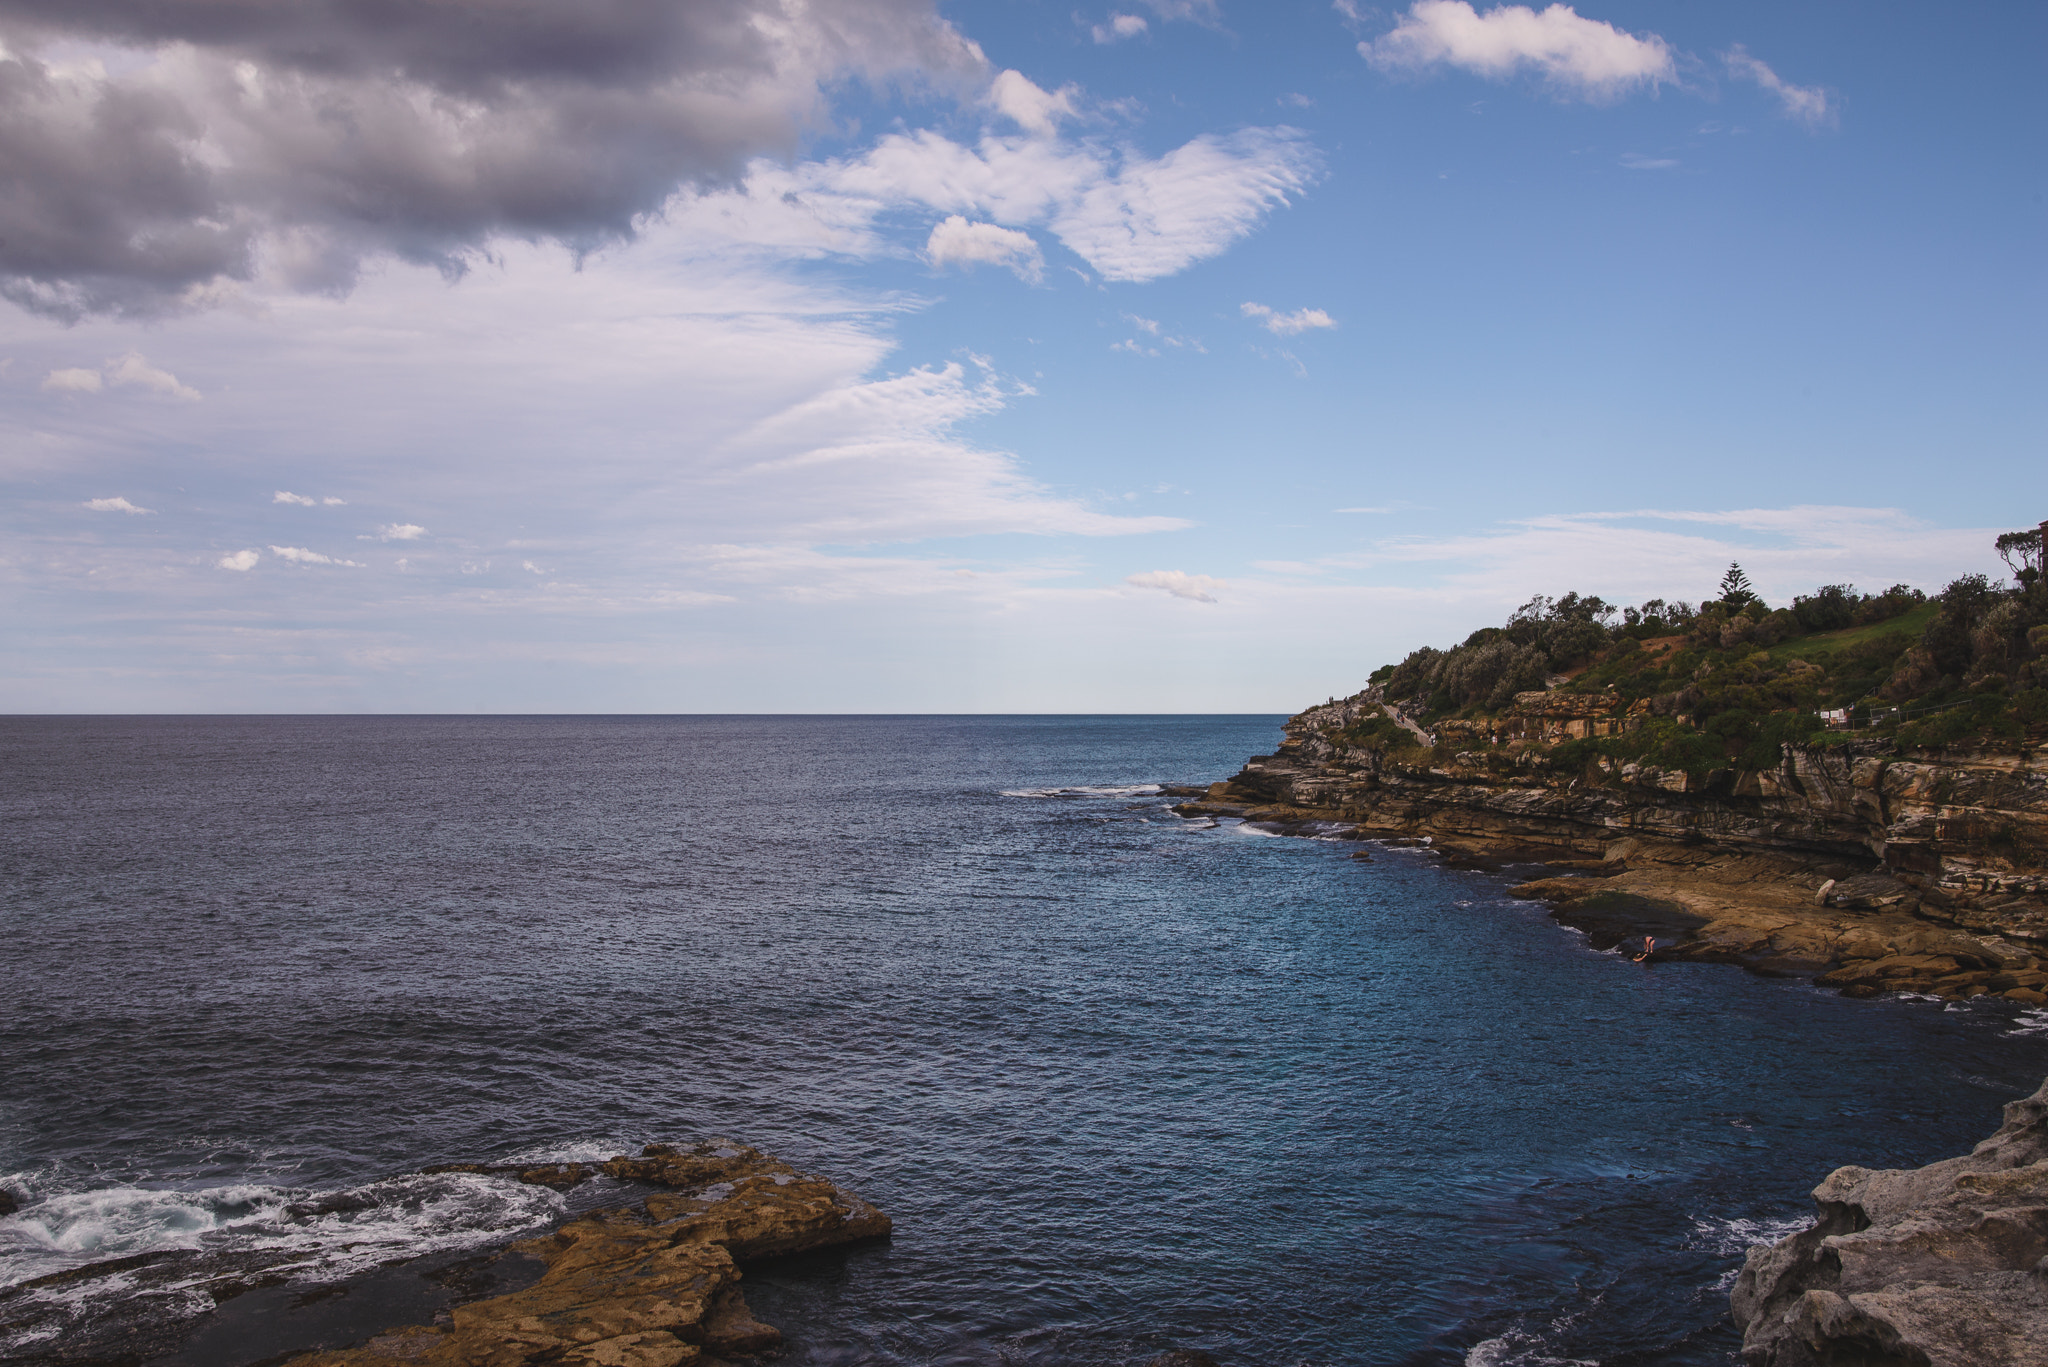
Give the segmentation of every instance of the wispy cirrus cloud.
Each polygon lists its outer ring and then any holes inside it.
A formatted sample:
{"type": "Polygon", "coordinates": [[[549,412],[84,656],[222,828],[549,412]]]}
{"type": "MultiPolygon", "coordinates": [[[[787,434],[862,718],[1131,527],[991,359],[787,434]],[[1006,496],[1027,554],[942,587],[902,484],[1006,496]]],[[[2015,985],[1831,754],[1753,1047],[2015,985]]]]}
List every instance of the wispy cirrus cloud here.
{"type": "Polygon", "coordinates": [[[1175,570],[1155,570],[1128,575],[1123,582],[1134,587],[1162,591],[1174,597],[1207,604],[1219,603],[1218,593],[1225,587],[1224,581],[1212,577],[1175,570]]]}
{"type": "Polygon", "coordinates": [[[1310,331],[1336,328],[1337,323],[1325,310],[1314,308],[1302,308],[1289,313],[1283,313],[1263,304],[1252,302],[1241,304],[1241,315],[1246,318],[1258,320],[1260,325],[1276,336],[1291,336],[1310,331]]]}
{"type": "Polygon", "coordinates": [[[1818,87],[1798,86],[1785,81],[1767,64],[1748,53],[1742,45],[1738,44],[1722,55],[1724,64],[1731,77],[1752,82],[1776,97],[1787,116],[1814,127],[1835,122],[1835,112],[1826,91],[1818,87]]]}
{"type": "Polygon", "coordinates": [[[308,549],[299,547],[271,545],[269,549],[273,555],[288,562],[303,565],[324,565],[359,568],[365,567],[358,562],[346,559],[336,558],[308,549]]]}

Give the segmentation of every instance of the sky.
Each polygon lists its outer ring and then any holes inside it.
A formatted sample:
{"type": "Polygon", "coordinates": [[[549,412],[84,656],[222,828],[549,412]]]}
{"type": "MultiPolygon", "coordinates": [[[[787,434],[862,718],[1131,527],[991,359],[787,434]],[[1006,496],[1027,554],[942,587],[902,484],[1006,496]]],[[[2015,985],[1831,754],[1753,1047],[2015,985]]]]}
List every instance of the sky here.
{"type": "Polygon", "coordinates": [[[1837,581],[1872,589],[2001,572],[1992,537],[2048,518],[2043,262],[2048,7],[1591,0],[1579,7],[1309,0],[979,0],[423,0],[396,17],[380,0],[0,0],[0,712],[1287,712],[1359,689],[1372,667],[1498,621],[1534,593],[1700,600],[1736,560],[1770,603],[1837,581]]]}

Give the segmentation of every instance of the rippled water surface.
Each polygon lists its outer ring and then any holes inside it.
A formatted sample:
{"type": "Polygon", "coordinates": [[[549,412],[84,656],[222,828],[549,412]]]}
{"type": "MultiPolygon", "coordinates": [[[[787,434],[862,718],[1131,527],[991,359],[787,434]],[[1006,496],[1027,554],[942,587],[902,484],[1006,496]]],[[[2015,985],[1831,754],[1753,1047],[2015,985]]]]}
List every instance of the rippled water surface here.
{"type": "Polygon", "coordinates": [[[26,1200],[0,1227],[1,1354],[49,1355],[109,1324],[178,1322],[221,1364],[277,1352],[145,1255],[187,1248],[256,1261],[301,1290],[341,1280],[369,1304],[368,1270],[413,1254],[444,1259],[560,1217],[562,1197],[481,1178],[405,1176],[434,1161],[615,1152],[653,1139],[728,1133],[844,1182],[897,1217],[891,1243],[765,1267],[748,1278],[755,1309],[790,1332],[794,1363],[1124,1363],[1172,1346],[1208,1349],[1232,1367],[1311,1364],[1726,1363],[1725,1286],[1747,1240],[1782,1234],[1833,1165],[1913,1165],[1968,1148],[2048,1066],[2044,1024],[2001,1008],[1847,999],[1723,966],[1635,966],[1503,894],[1514,877],[1441,869],[1424,854],[1181,821],[1150,785],[1220,778],[1277,741],[1279,718],[1119,718],[17,719],[1,721],[0,1180],[26,1200]],[[22,1284],[117,1258],[135,1267],[22,1284]]]}

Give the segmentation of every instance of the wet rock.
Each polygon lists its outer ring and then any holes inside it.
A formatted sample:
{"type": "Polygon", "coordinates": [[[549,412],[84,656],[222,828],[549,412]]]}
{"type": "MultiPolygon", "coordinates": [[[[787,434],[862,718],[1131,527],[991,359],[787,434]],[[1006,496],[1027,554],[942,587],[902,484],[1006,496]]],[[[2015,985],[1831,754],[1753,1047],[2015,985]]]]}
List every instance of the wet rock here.
{"type": "Polygon", "coordinates": [[[1221,1367],[1216,1359],[1203,1352],[1188,1350],[1175,1350],[1158,1355],[1146,1363],[1144,1367],[1221,1367]]]}
{"type": "Polygon", "coordinates": [[[20,1208],[20,1204],[17,1198],[10,1192],[4,1189],[0,1189],[0,1217],[16,1213],[20,1208]]]}
{"type": "Polygon", "coordinates": [[[1928,1367],[2048,1367],[2048,1082],[2033,1097],[2007,1105],[2001,1129],[1967,1155],[1906,1172],[1841,1167],[1813,1191],[1819,1218],[1815,1226],[1769,1247],[1751,1248],[1731,1298],[1733,1316],[1744,1330],[1743,1359],[1751,1367],[1817,1367],[1849,1363],[1928,1367]]]}
{"type": "Polygon", "coordinates": [[[547,1271],[529,1288],[455,1307],[448,1326],[417,1326],[378,1335],[356,1349],[300,1355],[289,1367],[386,1367],[397,1361],[432,1367],[520,1367],[543,1363],[595,1367],[667,1367],[771,1351],[781,1342],[781,1332],[755,1319],[740,1293],[740,1263],[888,1234],[890,1217],[849,1192],[744,1145],[717,1140],[693,1146],[649,1145],[639,1157],[620,1156],[601,1164],[527,1166],[443,1165],[438,1171],[484,1172],[555,1187],[602,1174],[667,1187],[635,1207],[598,1211],[514,1248],[545,1263],[547,1271]]]}

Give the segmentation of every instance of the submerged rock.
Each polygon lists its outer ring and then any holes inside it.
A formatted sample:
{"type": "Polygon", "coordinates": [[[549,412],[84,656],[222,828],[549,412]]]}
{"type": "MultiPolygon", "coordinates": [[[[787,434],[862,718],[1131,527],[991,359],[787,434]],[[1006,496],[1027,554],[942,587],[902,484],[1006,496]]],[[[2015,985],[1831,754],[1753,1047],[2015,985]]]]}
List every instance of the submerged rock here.
{"type": "Polygon", "coordinates": [[[568,1186],[600,1174],[674,1188],[648,1197],[639,1207],[598,1211],[513,1248],[543,1261],[548,1269],[532,1287],[455,1307],[449,1325],[413,1326],[381,1333],[357,1348],[300,1355],[287,1367],[387,1367],[397,1361],[431,1367],[517,1367],[544,1362],[572,1367],[682,1367],[701,1358],[759,1354],[780,1344],[781,1332],[753,1318],[740,1292],[740,1263],[885,1235],[892,1229],[888,1215],[829,1181],[806,1175],[748,1146],[711,1140],[689,1148],[650,1144],[639,1157],[618,1157],[604,1163],[508,1167],[450,1164],[434,1170],[502,1175],[541,1185],[568,1186]]]}
{"type": "Polygon", "coordinates": [[[2007,1105],[2002,1128],[1968,1155],[1908,1171],[1874,1171],[1852,1166],[1836,1170],[1813,1192],[1820,1218],[1815,1226],[1769,1247],[1752,1248],[1730,1299],[1735,1320],[1744,1328],[1743,1359],[1751,1367],[1827,1367],[1831,1364],[1866,1364],[1870,1367],[2048,1367],[2048,1082],[2033,1097],[2007,1105]]]}

